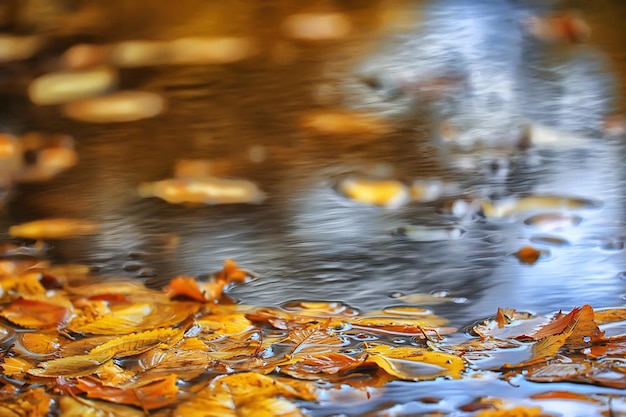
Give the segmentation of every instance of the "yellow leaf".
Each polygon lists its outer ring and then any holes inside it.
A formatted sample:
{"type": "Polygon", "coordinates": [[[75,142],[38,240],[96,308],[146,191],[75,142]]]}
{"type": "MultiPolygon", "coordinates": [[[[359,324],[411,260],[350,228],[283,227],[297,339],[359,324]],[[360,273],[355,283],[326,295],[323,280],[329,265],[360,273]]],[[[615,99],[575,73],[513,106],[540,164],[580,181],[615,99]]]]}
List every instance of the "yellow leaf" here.
{"type": "Polygon", "coordinates": [[[329,348],[337,348],[342,346],[345,344],[342,338],[330,332],[326,325],[315,325],[301,329],[296,329],[289,332],[287,336],[290,342],[296,345],[291,353],[293,355],[300,353],[313,354],[313,353],[328,352],[329,348]]]}
{"type": "Polygon", "coordinates": [[[251,328],[252,324],[243,313],[233,313],[231,314],[212,314],[203,316],[197,319],[197,323],[202,327],[202,333],[198,336],[202,339],[207,340],[211,340],[230,335],[234,335],[245,331],[251,328]]]}
{"type": "Polygon", "coordinates": [[[306,382],[275,378],[251,372],[216,377],[207,388],[201,391],[189,401],[179,405],[173,413],[173,417],[222,417],[226,416],[239,417],[269,417],[273,416],[288,417],[304,416],[297,406],[286,399],[315,400],[316,396],[313,385],[306,382]]]}
{"type": "Polygon", "coordinates": [[[489,409],[480,411],[479,413],[475,414],[475,417],[550,417],[550,415],[544,413],[540,407],[532,407],[519,406],[510,408],[493,410],[489,409]]]}
{"type": "Polygon", "coordinates": [[[3,374],[11,377],[19,376],[35,366],[23,358],[15,357],[5,356],[2,366],[3,374]]]}
{"type": "Polygon", "coordinates": [[[111,356],[80,355],[56,359],[40,363],[37,368],[29,369],[27,374],[40,377],[57,377],[61,376],[68,377],[77,377],[90,375],[96,372],[100,366],[111,358],[111,356]]]}
{"type": "Polygon", "coordinates": [[[173,346],[181,340],[184,334],[184,329],[175,329],[158,329],[137,333],[130,334],[113,339],[101,345],[94,348],[90,351],[89,355],[99,357],[128,357],[145,352],[155,347],[160,346],[165,348],[173,346]]]}
{"type": "Polygon", "coordinates": [[[446,353],[430,351],[422,348],[412,347],[393,347],[386,345],[378,345],[364,350],[367,355],[363,360],[363,363],[354,367],[357,368],[366,364],[375,364],[389,374],[399,379],[406,380],[427,380],[436,378],[442,376],[446,376],[458,379],[465,367],[464,361],[458,356],[446,353]]]}
{"type": "Polygon", "coordinates": [[[4,399],[0,404],[0,415],[2,416],[37,417],[45,417],[49,415],[52,402],[51,397],[47,394],[43,388],[37,388],[35,389],[29,390],[15,398],[9,399],[4,399]]]}
{"type": "Polygon", "coordinates": [[[145,412],[135,408],[103,401],[90,400],[78,397],[74,398],[69,396],[62,396],[59,400],[59,405],[62,417],[109,417],[113,416],[136,417],[145,417],[145,412]]]}
{"type": "Polygon", "coordinates": [[[74,219],[58,218],[54,219],[47,219],[34,221],[18,225],[11,226],[8,233],[13,237],[17,237],[33,239],[58,239],[71,238],[76,236],[92,234],[96,233],[99,229],[98,225],[87,221],[74,219]]]}

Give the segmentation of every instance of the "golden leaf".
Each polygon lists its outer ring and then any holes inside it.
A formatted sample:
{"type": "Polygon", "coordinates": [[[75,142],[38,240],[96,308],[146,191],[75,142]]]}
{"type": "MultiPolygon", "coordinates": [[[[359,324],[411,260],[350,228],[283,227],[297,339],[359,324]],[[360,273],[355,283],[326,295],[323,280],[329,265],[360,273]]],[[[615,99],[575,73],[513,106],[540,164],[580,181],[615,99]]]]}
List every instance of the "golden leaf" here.
{"type": "Polygon", "coordinates": [[[366,364],[374,364],[389,374],[399,379],[416,381],[433,379],[442,376],[446,376],[458,379],[465,367],[464,361],[458,356],[446,353],[430,351],[422,348],[412,347],[393,347],[386,345],[379,345],[365,349],[366,356],[363,357],[363,363],[355,366],[357,368],[366,364]]]}
{"type": "Polygon", "coordinates": [[[116,386],[128,381],[136,375],[134,373],[127,370],[125,370],[116,364],[111,359],[97,369],[95,373],[96,373],[103,385],[112,386],[116,386]]]}
{"type": "Polygon", "coordinates": [[[614,308],[598,309],[594,310],[594,321],[599,325],[601,325],[626,320],[626,307],[620,307],[618,308],[614,308]]]}
{"type": "Polygon", "coordinates": [[[335,348],[343,346],[345,344],[342,338],[330,332],[326,325],[314,325],[301,329],[297,329],[290,331],[287,335],[289,341],[294,344],[294,348],[291,353],[291,355],[302,354],[308,354],[328,352],[329,348],[335,348]]]}
{"type": "Polygon", "coordinates": [[[275,378],[251,372],[237,374],[216,377],[207,388],[201,391],[190,400],[179,405],[173,413],[173,417],[222,417],[226,416],[239,417],[269,417],[273,416],[288,417],[304,416],[297,406],[286,399],[316,400],[314,385],[306,382],[275,378]]]}
{"type": "Polygon", "coordinates": [[[62,396],[59,400],[59,408],[63,417],[110,417],[114,416],[135,417],[145,417],[145,411],[131,407],[102,401],[90,400],[78,397],[62,396]]]}
{"type": "Polygon", "coordinates": [[[202,332],[198,337],[205,340],[212,340],[229,335],[233,335],[244,332],[252,327],[252,324],[243,313],[234,313],[230,314],[213,314],[205,315],[197,319],[197,323],[202,327],[202,332]]]}
{"type": "Polygon", "coordinates": [[[503,408],[495,410],[489,409],[483,410],[477,413],[474,417],[550,417],[551,415],[544,413],[541,407],[533,407],[517,406],[515,407],[507,408],[503,408]]]}
{"type": "Polygon", "coordinates": [[[20,376],[35,366],[23,358],[6,356],[5,355],[2,366],[3,374],[9,376],[13,377],[20,376]]]}
{"type": "Polygon", "coordinates": [[[37,364],[39,367],[28,370],[28,374],[40,377],[79,377],[94,374],[102,364],[109,360],[113,356],[100,356],[89,354],[91,355],[80,355],[55,359],[37,364]]]}
{"type": "Polygon", "coordinates": [[[109,311],[104,316],[94,317],[94,320],[87,323],[75,323],[70,322],[66,328],[73,332],[87,334],[112,335],[119,335],[148,330],[158,327],[167,327],[177,325],[196,312],[199,307],[196,303],[175,302],[163,303],[124,303],[111,305],[109,311]]]}
{"type": "Polygon", "coordinates": [[[2,416],[37,417],[48,417],[52,403],[52,398],[47,394],[43,388],[34,388],[36,389],[29,390],[13,399],[9,400],[5,400],[0,403],[0,415],[2,416]]]}
{"type": "Polygon", "coordinates": [[[71,238],[76,236],[87,235],[96,233],[99,229],[98,225],[87,221],[74,219],[58,218],[50,219],[38,220],[18,225],[11,226],[8,233],[13,237],[18,237],[32,239],[60,239],[71,238]]]}
{"type": "Polygon", "coordinates": [[[184,334],[184,329],[180,329],[164,328],[135,333],[116,338],[94,348],[89,353],[90,356],[103,357],[117,357],[119,358],[133,356],[147,351],[158,346],[166,348],[173,346],[181,340],[184,334]]]}

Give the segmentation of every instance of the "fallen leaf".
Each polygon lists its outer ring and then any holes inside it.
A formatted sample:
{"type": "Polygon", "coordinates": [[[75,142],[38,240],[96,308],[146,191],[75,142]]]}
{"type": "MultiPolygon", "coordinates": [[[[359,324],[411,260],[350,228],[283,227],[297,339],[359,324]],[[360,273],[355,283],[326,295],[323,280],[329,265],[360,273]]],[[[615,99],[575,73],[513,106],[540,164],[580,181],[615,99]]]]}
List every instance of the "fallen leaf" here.
{"type": "Polygon", "coordinates": [[[94,234],[98,232],[99,226],[93,223],[84,220],[61,218],[51,219],[38,220],[9,227],[9,234],[13,237],[18,237],[32,239],[61,239],[72,238],[78,236],[94,234]]]}
{"type": "Polygon", "coordinates": [[[133,356],[147,351],[157,346],[165,348],[172,347],[181,340],[186,330],[182,329],[164,328],[135,333],[116,338],[94,348],[89,353],[90,356],[99,357],[119,358],[133,356]]]}
{"type": "Polygon", "coordinates": [[[42,301],[26,299],[19,299],[12,302],[10,306],[5,308],[0,312],[0,316],[21,327],[32,329],[39,329],[55,327],[66,321],[69,316],[70,311],[65,307],[55,304],[42,301]]]}
{"type": "Polygon", "coordinates": [[[179,405],[174,411],[173,417],[223,417],[227,416],[238,417],[269,417],[273,416],[290,417],[305,416],[295,404],[287,399],[299,399],[311,401],[316,399],[316,394],[314,386],[307,382],[275,378],[251,372],[215,377],[207,388],[199,392],[190,400],[179,405]]]}
{"type": "Polygon", "coordinates": [[[366,348],[361,363],[353,365],[356,368],[367,365],[375,364],[387,373],[399,379],[416,381],[421,380],[428,380],[443,376],[459,379],[465,367],[464,360],[455,355],[441,352],[436,352],[421,348],[413,347],[393,347],[383,344],[372,347],[366,348]]]}
{"type": "Polygon", "coordinates": [[[178,388],[175,374],[162,379],[145,383],[140,383],[131,388],[118,388],[105,386],[95,380],[87,378],[77,378],[72,386],[81,392],[85,392],[89,398],[101,399],[116,403],[135,405],[147,410],[154,410],[172,404],[177,401],[178,388]]]}

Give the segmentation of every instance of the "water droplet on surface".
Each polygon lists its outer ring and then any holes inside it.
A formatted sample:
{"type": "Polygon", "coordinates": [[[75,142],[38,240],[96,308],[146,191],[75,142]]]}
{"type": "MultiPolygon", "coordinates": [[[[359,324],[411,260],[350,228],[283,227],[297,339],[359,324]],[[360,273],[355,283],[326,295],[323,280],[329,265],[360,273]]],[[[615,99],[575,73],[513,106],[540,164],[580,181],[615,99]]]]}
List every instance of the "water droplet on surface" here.
{"type": "Polygon", "coordinates": [[[590,343],[592,339],[591,338],[590,336],[587,336],[583,337],[583,342],[588,343],[590,343]]]}
{"type": "MultiPolygon", "coordinates": [[[[388,295],[391,298],[400,298],[404,296],[405,294],[401,292],[395,291],[397,292],[393,292],[388,295]]],[[[626,279],[626,271],[624,272],[625,276],[623,279],[626,279]]]]}
{"type": "Polygon", "coordinates": [[[465,297],[457,297],[452,299],[453,302],[459,304],[463,304],[467,302],[469,300],[465,297]]]}
{"type": "Polygon", "coordinates": [[[407,341],[405,339],[401,338],[395,338],[391,341],[394,343],[399,344],[403,344],[407,341]]]}

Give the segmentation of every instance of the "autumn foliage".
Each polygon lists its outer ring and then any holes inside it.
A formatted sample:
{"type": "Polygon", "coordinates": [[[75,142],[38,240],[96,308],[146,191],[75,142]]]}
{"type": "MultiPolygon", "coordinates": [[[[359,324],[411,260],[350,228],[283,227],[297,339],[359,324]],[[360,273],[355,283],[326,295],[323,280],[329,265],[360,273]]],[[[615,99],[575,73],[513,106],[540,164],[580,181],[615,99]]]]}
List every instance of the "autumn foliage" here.
{"type": "MultiPolygon", "coordinates": [[[[520,376],[534,382],[574,382],[622,389],[626,388],[626,370],[621,363],[626,351],[626,336],[618,333],[607,337],[602,327],[626,320],[626,308],[595,311],[588,305],[547,318],[502,307],[493,318],[472,326],[464,341],[449,342],[455,330],[445,326],[447,321],[416,305],[397,306],[380,311],[363,313],[337,302],[293,301],[279,308],[249,306],[223,302],[224,293],[231,285],[245,283],[251,276],[228,259],[221,270],[205,280],[184,276],[175,277],[162,291],[150,289],[135,281],[85,280],[80,268],[17,263],[0,274],[1,330],[3,385],[0,389],[0,415],[43,416],[58,413],[64,416],[106,415],[213,416],[298,416],[307,414],[301,404],[320,402],[324,390],[351,387],[358,389],[383,387],[392,380],[414,381],[475,378],[477,372],[497,372],[502,380],[520,376]],[[508,351],[515,351],[517,360],[512,362],[508,351]]],[[[545,416],[541,408],[486,399],[464,406],[482,416],[545,416]]],[[[587,400],[583,395],[554,390],[537,395],[536,399],[587,400]]],[[[417,296],[399,300],[408,303],[429,300],[417,296]]]]}

